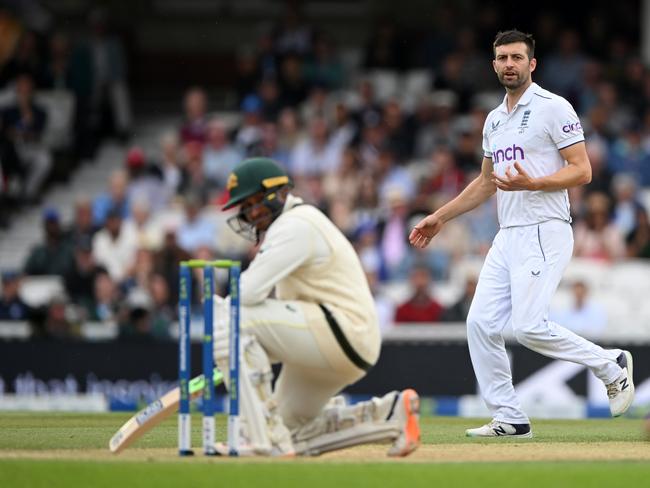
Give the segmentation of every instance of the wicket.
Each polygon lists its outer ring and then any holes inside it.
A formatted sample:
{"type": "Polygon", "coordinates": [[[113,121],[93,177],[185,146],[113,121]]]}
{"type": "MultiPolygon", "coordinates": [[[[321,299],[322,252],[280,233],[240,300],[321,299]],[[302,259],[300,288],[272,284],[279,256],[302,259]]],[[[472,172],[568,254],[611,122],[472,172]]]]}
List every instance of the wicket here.
{"type": "MultiPolygon", "coordinates": [[[[180,394],[178,436],[178,447],[180,456],[192,455],[191,442],[191,423],[189,383],[191,375],[190,331],[191,317],[192,279],[191,270],[196,268],[203,269],[203,311],[202,364],[204,378],[211,378],[214,370],[213,307],[214,303],[213,296],[215,291],[214,276],[214,269],[229,269],[230,310],[229,325],[229,403],[227,437],[228,452],[230,456],[237,456],[239,445],[239,314],[240,307],[239,285],[241,266],[240,261],[222,260],[211,261],[201,260],[190,260],[180,262],[179,312],[179,382],[180,394]]],[[[215,444],[215,390],[213,382],[206,381],[202,394],[203,421],[202,432],[203,451],[205,455],[216,455],[215,444]]]]}

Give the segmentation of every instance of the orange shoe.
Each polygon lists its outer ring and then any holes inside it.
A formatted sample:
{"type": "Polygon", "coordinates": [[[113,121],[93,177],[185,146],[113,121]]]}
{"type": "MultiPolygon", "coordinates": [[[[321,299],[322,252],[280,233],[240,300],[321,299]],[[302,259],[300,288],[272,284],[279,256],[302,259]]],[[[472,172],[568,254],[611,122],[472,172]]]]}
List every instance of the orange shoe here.
{"type": "Polygon", "coordinates": [[[400,392],[397,404],[395,408],[395,416],[399,423],[400,433],[388,452],[388,456],[403,457],[408,455],[414,451],[419,447],[421,440],[421,435],[419,423],[419,410],[420,404],[419,397],[416,391],[412,389],[407,389],[400,392]]]}

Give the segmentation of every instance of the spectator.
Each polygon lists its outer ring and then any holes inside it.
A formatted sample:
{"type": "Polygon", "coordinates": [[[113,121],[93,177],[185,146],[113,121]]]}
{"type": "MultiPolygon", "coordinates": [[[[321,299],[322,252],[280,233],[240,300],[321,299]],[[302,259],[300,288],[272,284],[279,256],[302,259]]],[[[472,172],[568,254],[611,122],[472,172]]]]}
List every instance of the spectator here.
{"type": "Polygon", "coordinates": [[[276,121],[282,108],[282,102],[280,99],[280,93],[278,84],[275,78],[264,78],[259,86],[258,93],[262,106],[261,113],[262,111],[262,117],[265,122],[272,122],[276,121]]]}
{"type": "Polygon", "coordinates": [[[477,276],[469,276],[465,282],[465,287],[463,291],[463,294],[459,300],[444,310],[441,317],[441,321],[448,322],[465,322],[467,318],[469,310],[477,285],[477,276]]]}
{"type": "Polygon", "coordinates": [[[614,193],[613,218],[613,223],[619,230],[623,236],[627,236],[634,231],[638,221],[638,213],[646,210],[638,199],[637,190],[637,183],[633,176],[625,173],[619,173],[614,178],[612,184],[614,193]]]}
{"type": "Polygon", "coordinates": [[[411,287],[411,297],[405,302],[397,306],[395,314],[395,320],[396,324],[403,323],[422,322],[426,323],[439,321],[441,317],[443,310],[442,306],[432,297],[430,289],[432,284],[431,280],[431,276],[427,268],[415,266],[410,274],[409,280],[411,287]]]}
{"type": "Polygon", "coordinates": [[[123,219],[129,216],[130,205],[128,199],[128,174],[123,170],[117,170],[110,174],[108,185],[108,191],[101,194],[96,197],[93,202],[93,222],[96,227],[103,227],[109,211],[117,211],[123,219]]]}
{"type": "Polygon", "coordinates": [[[179,246],[176,239],[176,231],[171,225],[167,224],[167,226],[164,230],[163,247],[159,250],[154,252],[154,272],[164,277],[170,288],[170,293],[172,297],[177,297],[179,291],[178,287],[179,279],[179,262],[190,259],[191,255],[179,246]]]}
{"type": "Polygon", "coordinates": [[[455,157],[452,151],[447,146],[440,146],[431,153],[427,166],[427,170],[418,184],[418,195],[427,196],[435,192],[446,198],[450,199],[458,195],[465,185],[465,174],[457,167],[455,157]]]}
{"type": "Polygon", "coordinates": [[[135,288],[129,293],[124,304],[121,308],[118,318],[119,335],[118,338],[121,341],[136,342],[151,342],[155,337],[153,332],[152,311],[152,302],[151,298],[146,291],[140,288],[135,288]]]}
{"type": "Polygon", "coordinates": [[[330,138],[328,125],[326,119],[318,117],[311,121],[309,127],[309,137],[296,145],[290,156],[290,171],[295,178],[311,176],[320,176],[326,173],[336,170],[340,162],[341,158],[342,147],[334,145],[330,138]]]}
{"type": "Polygon", "coordinates": [[[401,45],[403,41],[399,37],[396,24],[391,19],[385,18],[380,21],[373,29],[373,33],[366,47],[364,66],[371,69],[376,69],[399,70],[404,68],[406,57],[402,51],[401,45]]]}
{"type": "Polygon", "coordinates": [[[324,36],[320,35],[315,41],[313,55],[309,60],[305,67],[306,77],[309,84],[314,85],[320,85],[325,87],[331,91],[340,88],[344,79],[343,67],[336,57],[331,41],[324,36]]]}
{"type": "Polygon", "coordinates": [[[185,165],[183,169],[182,179],[180,189],[180,193],[184,195],[191,194],[197,195],[201,202],[209,201],[216,189],[215,183],[208,179],[203,170],[203,146],[197,142],[191,142],[185,145],[184,150],[185,165]]]}
{"type": "Polygon", "coordinates": [[[11,177],[14,171],[22,181],[22,188],[23,198],[29,201],[37,200],[41,188],[49,174],[52,164],[52,159],[48,148],[43,144],[42,139],[48,116],[44,109],[37,105],[34,100],[34,83],[32,77],[26,73],[17,77],[15,85],[16,103],[5,109],[2,113],[2,129],[8,142],[14,147],[10,154],[18,159],[12,164],[8,165],[3,164],[3,169],[12,168],[12,172],[7,171],[7,176],[11,177]]]}
{"type": "Polygon", "coordinates": [[[575,227],[575,235],[574,256],[606,261],[615,261],[623,257],[625,251],[623,238],[619,230],[610,220],[610,201],[606,194],[593,193],[586,198],[586,213],[584,221],[578,222],[575,227]]]}
{"type": "Polygon", "coordinates": [[[206,141],[208,119],[206,114],[207,108],[207,96],[204,90],[199,87],[193,87],[188,90],[184,97],[185,120],[180,129],[180,141],[184,145],[190,142],[197,142],[202,145],[206,141]]]}
{"type": "Polygon", "coordinates": [[[257,147],[253,150],[251,155],[255,157],[267,157],[279,163],[284,167],[288,167],[290,157],[290,153],[281,147],[279,139],[278,128],[276,124],[272,122],[265,122],[262,127],[261,139],[257,147]]]}
{"type": "Polygon", "coordinates": [[[151,211],[148,200],[138,197],[133,200],[131,207],[131,217],[127,219],[123,222],[123,230],[126,235],[133,235],[138,248],[153,249],[159,249],[162,245],[162,229],[155,215],[151,211]]]}
{"type": "Polygon", "coordinates": [[[300,107],[300,111],[302,120],[309,121],[318,118],[328,119],[332,112],[332,100],[328,97],[328,93],[324,86],[320,85],[313,85],[310,90],[308,97],[300,107]]]}
{"type": "Polygon", "coordinates": [[[64,276],[64,283],[66,292],[72,303],[80,307],[84,312],[84,316],[90,318],[89,313],[95,308],[94,286],[95,288],[96,275],[100,272],[100,268],[96,264],[92,252],[92,236],[82,236],[75,242],[74,253],[74,264],[64,276]]]}
{"type": "Polygon", "coordinates": [[[0,87],[3,87],[23,74],[28,74],[32,76],[37,76],[40,72],[43,64],[39,53],[38,38],[35,32],[26,30],[21,35],[13,55],[1,68],[0,73],[0,87]]]}
{"type": "Polygon", "coordinates": [[[109,212],[103,229],[94,236],[92,246],[93,250],[92,253],[95,260],[98,264],[106,268],[109,274],[113,280],[119,283],[127,277],[127,272],[132,265],[135,259],[137,247],[137,242],[135,234],[124,229],[121,213],[118,209],[114,209],[109,212]]]}
{"type": "Polygon", "coordinates": [[[75,246],[78,241],[82,240],[91,241],[98,228],[94,225],[93,218],[93,209],[91,200],[85,196],[80,196],[75,200],[73,222],[69,227],[65,234],[66,238],[71,245],[75,246]]]}
{"type": "Polygon", "coordinates": [[[397,164],[396,153],[393,147],[387,144],[380,148],[375,169],[375,176],[378,182],[380,199],[386,201],[388,194],[394,190],[398,190],[405,199],[415,195],[416,185],[411,175],[406,168],[397,164]]]}
{"type": "Polygon", "coordinates": [[[396,158],[400,162],[408,160],[413,155],[414,141],[414,129],[407,124],[400,105],[396,100],[390,100],[385,105],[383,111],[383,120],[386,132],[387,143],[394,149],[396,158]]]}
{"type": "Polygon", "coordinates": [[[634,230],[626,237],[627,258],[641,258],[650,259],[650,225],[647,212],[641,208],[637,208],[636,223],[634,230]]]}
{"type": "Polygon", "coordinates": [[[0,290],[0,321],[22,321],[31,320],[34,315],[34,310],[22,300],[19,293],[21,281],[21,274],[16,271],[4,271],[1,276],[2,282],[2,286],[0,290]]]}
{"type": "Polygon", "coordinates": [[[292,54],[302,57],[306,56],[311,52],[312,48],[313,33],[311,27],[305,22],[298,2],[285,2],[286,9],[281,22],[276,28],[274,34],[274,44],[276,52],[281,58],[292,54]]]}
{"type": "Polygon", "coordinates": [[[45,313],[44,321],[36,330],[37,337],[49,340],[66,341],[80,338],[80,331],[78,327],[78,317],[75,316],[71,307],[69,307],[66,296],[62,294],[58,294],[52,297],[46,308],[45,313]]]}
{"type": "Polygon", "coordinates": [[[160,141],[161,157],[158,166],[162,174],[163,181],[167,194],[172,196],[178,193],[180,189],[182,181],[182,171],[179,152],[180,154],[179,141],[175,133],[169,132],[162,136],[160,141]]]}
{"type": "Polygon", "coordinates": [[[46,241],[42,244],[38,244],[33,247],[27,259],[24,270],[27,275],[53,275],[64,276],[71,268],[73,264],[73,258],[70,243],[64,238],[60,222],[60,217],[57,210],[51,207],[45,209],[43,213],[43,227],[46,241]]]}
{"type": "Polygon", "coordinates": [[[106,11],[99,9],[94,9],[89,16],[90,37],[86,40],[84,48],[89,52],[92,69],[91,125],[98,131],[100,137],[113,132],[123,139],[129,136],[131,129],[132,117],[130,101],[127,83],[127,63],[126,58],[121,40],[109,31],[109,21],[106,11]],[[108,121],[112,121],[112,126],[108,126],[108,121]]]}
{"type": "Polygon", "coordinates": [[[410,250],[407,239],[410,230],[408,226],[409,207],[406,197],[399,188],[394,188],[386,195],[385,200],[387,208],[386,214],[380,221],[378,226],[379,238],[379,247],[385,274],[382,277],[389,279],[400,279],[406,276],[405,264],[410,250]]]}
{"type": "Polygon", "coordinates": [[[262,118],[261,114],[262,108],[262,103],[259,97],[255,94],[251,94],[244,99],[241,105],[241,110],[243,113],[243,120],[242,124],[237,131],[235,137],[235,143],[239,151],[247,156],[260,143],[262,135],[262,118]]]}
{"type": "Polygon", "coordinates": [[[131,203],[136,198],[142,200],[146,200],[151,211],[155,213],[165,208],[171,197],[171,195],[163,181],[163,176],[157,166],[147,164],[146,157],[142,149],[136,146],[129,149],[127,153],[125,163],[128,176],[127,199],[131,203]]]}
{"type": "Polygon", "coordinates": [[[121,302],[121,297],[118,289],[115,283],[106,270],[102,268],[98,268],[95,276],[93,289],[94,295],[94,299],[92,303],[92,307],[87,309],[87,317],[89,321],[109,322],[115,320],[117,316],[118,307],[121,302]]]}
{"type": "Polygon", "coordinates": [[[549,55],[545,60],[541,76],[542,80],[541,82],[547,89],[564,97],[574,104],[578,102],[583,80],[583,75],[586,61],[580,50],[580,39],[578,33],[572,29],[565,29],[559,35],[557,51],[549,55]]]}
{"type": "Polygon", "coordinates": [[[205,175],[217,188],[221,190],[225,189],[229,174],[237,163],[243,159],[243,155],[229,142],[224,124],[218,118],[212,118],[208,124],[207,137],[207,142],[203,149],[203,171],[205,175]]]}
{"type": "Polygon", "coordinates": [[[198,197],[194,195],[190,195],[185,200],[184,208],[185,212],[185,219],[179,228],[177,234],[179,246],[183,249],[191,254],[196,252],[200,247],[205,246],[209,248],[213,248],[216,231],[214,224],[210,219],[201,214],[201,203],[198,197]]]}
{"type": "Polygon", "coordinates": [[[280,113],[278,121],[278,149],[284,153],[290,153],[293,149],[305,136],[302,129],[296,110],[292,108],[288,107],[283,109],[280,113]]]}
{"type": "Polygon", "coordinates": [[[618,173],[623,172],[633,174],[641,186],[650,186],[650,149],[642,145],[641,132],[641,128],[637,123],[633,123],[624,134],[611,145],[611,149],[608,161],[608,167],[614,173],[618,173]]]}
{"type": "Polygon", "coordinates": [[[282,106],[298,107],[307,97],[309,90],[309,86],[303,76],[303,67],[301,59],[295,55],[288,55],[282,61],[280,67],[280,98],[282,106]]]}
{"type": "Polygon", "coordinates": [[[169,338],[169,332],[176,318],[175,308],[176,302],[170,295],[169,286],[163,276],[158,274],[153,274],[150,276],[148,292],[152,300],[152,329],[154,336],[164,339],[169,338]]]}
{"type": "Polygon", "coordinates": [[[323,178],[323,189],[325,196],[330,202],[337,201],[345,202],[351,208],[359,193],[360,185],[360,163],[357,152],[353,147],[348,147],[342,152],[341,161],[336,171],[326,172],[323,178]]]}
{"type": "Polygon", "coordinates": [[[589,299],[589,289],[587,285],[584,281],[578,280],[572,284],[573,303],[567,308],[556,310],[551,312],[550,317],[554,322],[561,323],[570,330],[580,335],[586,336],[590,338],[599,338],[607,325],[607,313],[605,309],[601,304],[589,299]]]}

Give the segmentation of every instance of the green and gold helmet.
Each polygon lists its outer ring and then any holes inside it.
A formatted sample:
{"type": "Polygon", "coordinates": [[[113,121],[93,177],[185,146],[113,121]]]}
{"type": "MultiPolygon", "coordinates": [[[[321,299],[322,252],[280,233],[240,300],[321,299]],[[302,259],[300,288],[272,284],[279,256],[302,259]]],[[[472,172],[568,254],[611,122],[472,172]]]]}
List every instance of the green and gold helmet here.
{"type": "MultiPolygon", "coordinates": [[[[285,170],[274,161],[268,158],[259,157],[246,160],[236,166],[230,175],[227,184],[227,188],[229,192],[229,199],[224,206],[224,210],[240,205],[251,196],[260,193],[264,197],[255,205],[262,205],[270,210],[271,222],[281,214],[284,204],[284,199],[279,196],[278,192],[284,188],[291,187],[292,183],[285,170]]],[[[246,212],[240,208],[240,213],[227,219],[228,225],[238,234],[254,242],[259,242],[262,232],[258,228],[263,219],[268,219],[268,216],[252,221],[246,216],[246,212]]]]}
{"type": "Polygon", "coordinates": [[[229,176],[227,186],[230,196],[223,209],[226,210],[240,204],[247,198],[259,192],[267,193],[278,188],[292,184],[285,170],[274,161],[268,158],[258,157],[245,160],[236,166],[229,176]]]}

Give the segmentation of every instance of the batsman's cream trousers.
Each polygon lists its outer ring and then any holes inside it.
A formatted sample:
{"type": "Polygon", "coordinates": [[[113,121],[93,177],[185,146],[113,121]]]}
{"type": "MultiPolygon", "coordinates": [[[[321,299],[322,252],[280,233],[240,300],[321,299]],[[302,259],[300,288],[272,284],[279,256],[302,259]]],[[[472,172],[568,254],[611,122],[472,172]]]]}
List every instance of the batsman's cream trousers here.
{"type": "MultiPolygon", "coordinates": [[[[271,362],[282,364],[281,372],[276,382],[273,395],[284,423],[290,429],[298,428],[315,418],[330,399],[348,385],[355,382],[366,374],[358,368],[346,357],[331,330],[321,309],[315,304],[298,301],[290,301],[267,299],[260,304],[253,306],[241,306],[241,333],[246,334],[253,334],[266,352],[271,362]]],[[[337,316],[337,320],[343,320],[342,316],[337,316]]]]}
{"type": "Polygon", "coordinates": [[[622,371],[615,361],[621,350],[605,350],[548,319],[549,305],[573,252],[573,236],[570,224],[559,220],[550,220],[536,225],[504,228],[498,232],[488,253],[479,277],[477,288],[467,319],[467,330],[469,351],[481,394],[494,419],[509,423],[530,423],[522,409],[513,386],[510,366],[502,334],[504,327],[510,322],[517,341],[528,348],[546,356],[585,365],[606,384],[615,381],[622,371]]]}

